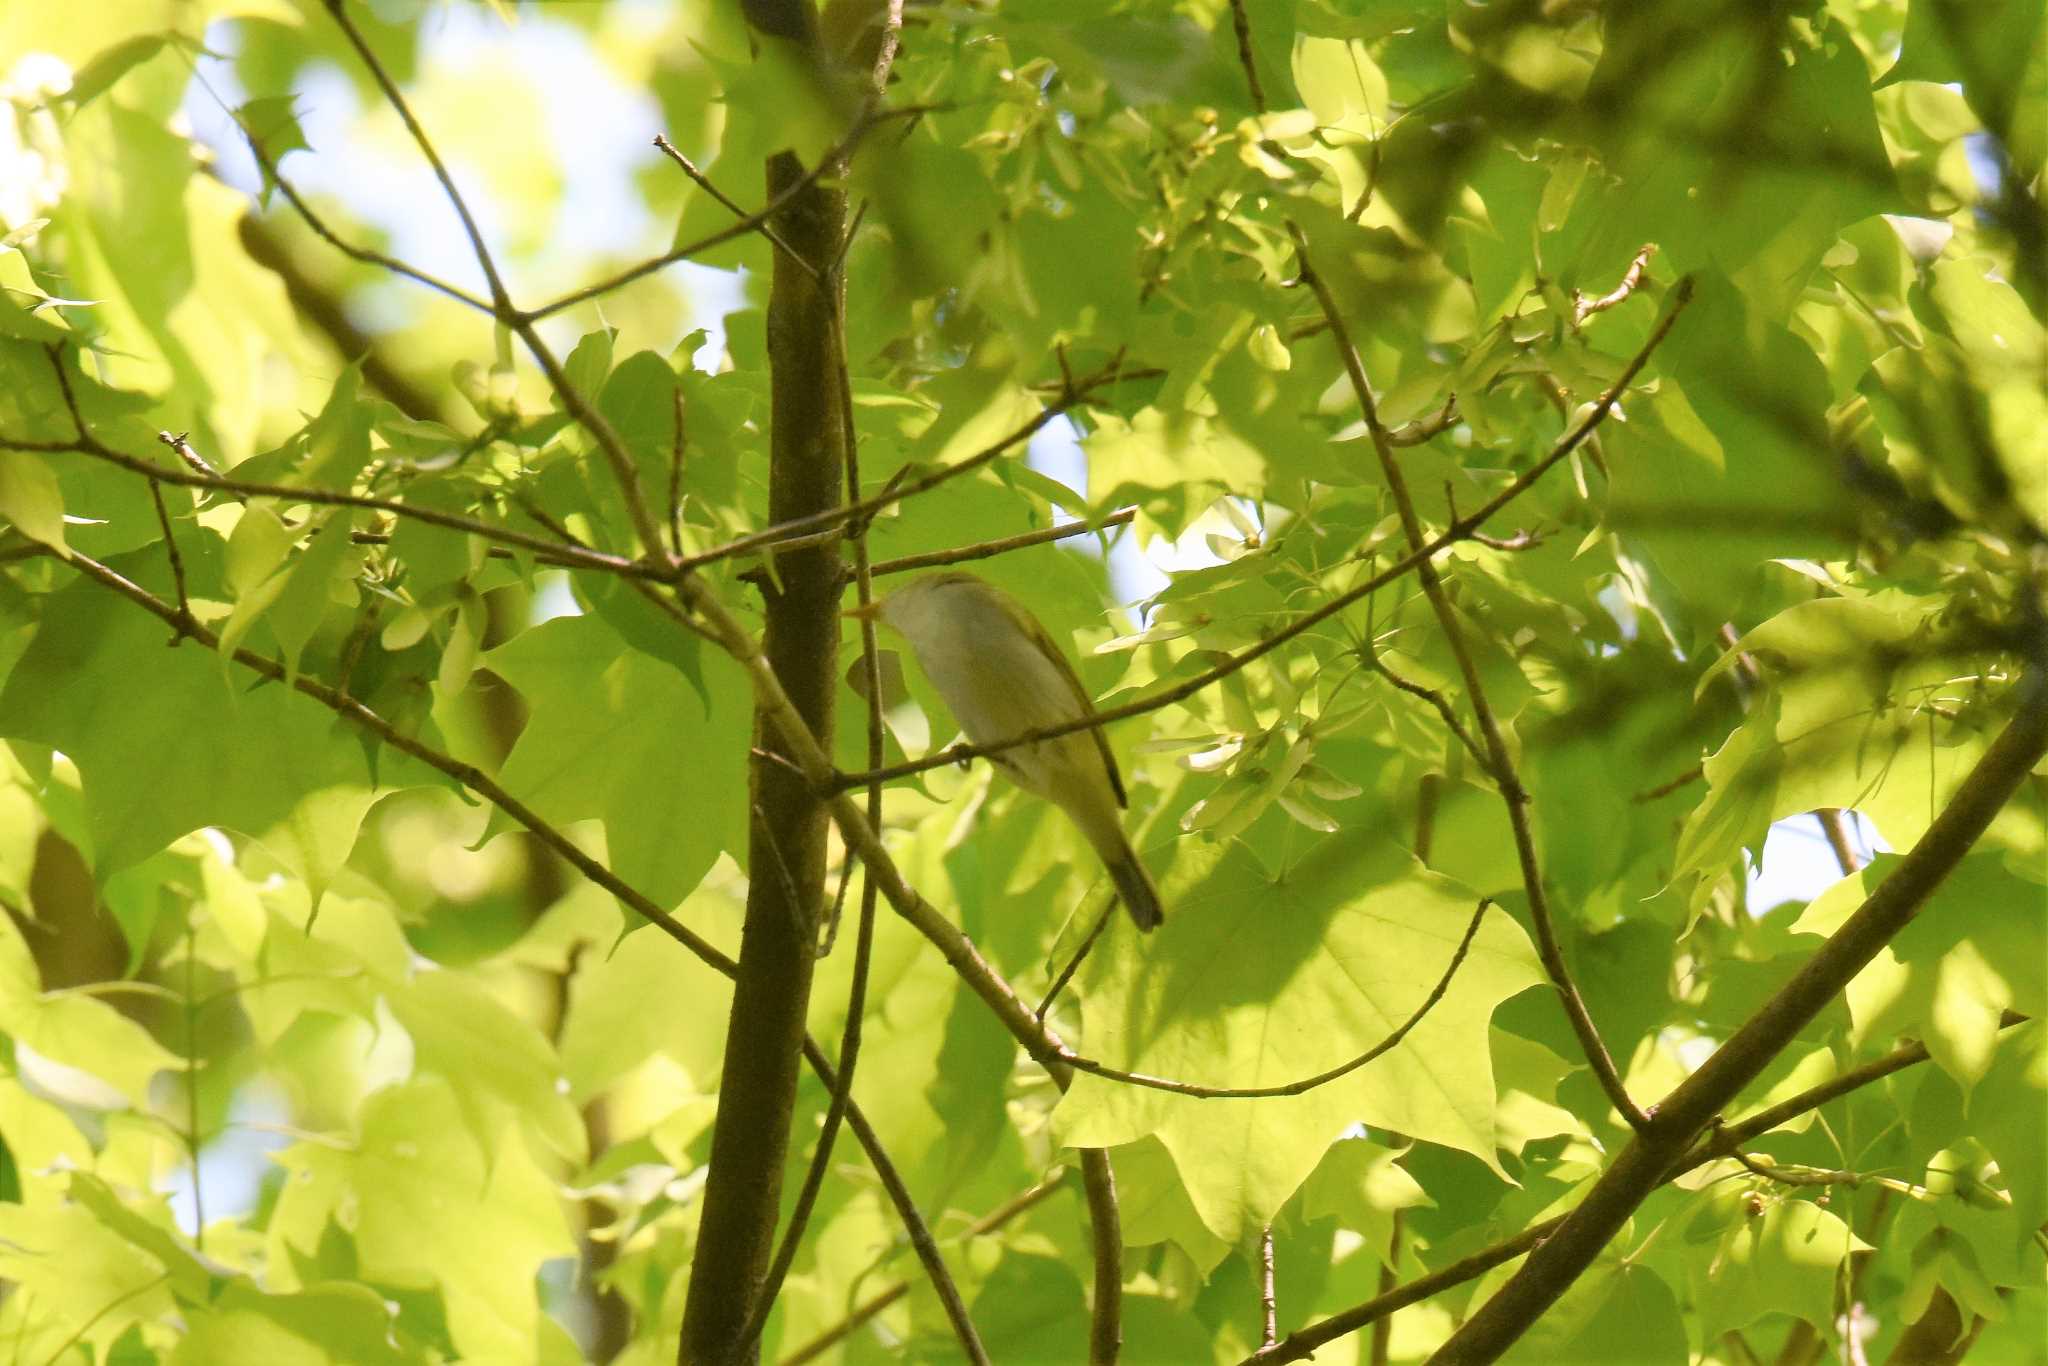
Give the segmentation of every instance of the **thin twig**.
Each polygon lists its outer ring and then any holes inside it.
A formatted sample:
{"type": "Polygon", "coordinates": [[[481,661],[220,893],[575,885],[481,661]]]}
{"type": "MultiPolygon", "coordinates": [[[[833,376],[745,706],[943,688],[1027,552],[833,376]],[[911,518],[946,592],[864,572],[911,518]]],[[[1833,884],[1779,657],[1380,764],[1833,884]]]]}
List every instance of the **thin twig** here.
{"type": "Polygon", "coordinates": [[[1229,0],[1240,64],[1245,74],[1251,101],[1256,112],[1262,115],[1267,112],[1266,98],[1256,69],[1248,16],[1245,0],[1229,0]]]}
{"type": "MultiPolygon", "coordinates": [[[[799,1366],[818,1357],[906,1295],[910,1289],[909,1281],[898,1280],[863,1301],[844,1318],[782,1359],[779,1366],[799,1366]]],[[[1016,1196],[969,1225],[955,1240],[964,1241],[995,1231],[1041,1203],[1064,1187],[1067,1175],[1061,1171],[1016,1196]]]]}
{"type": "MultiPolygon", "coordinates": [[[[167,556],[172,575],[177,607],[181,617],[187,618],[191,616],[184,565],[181,552],[173,534],[171,523],[163,497],[159,480],[149,479],[147,483],[158,522],[164,538],[167,556]]],[[[183,638],[181,634],[173,636],[173,644],[183,638]]]]}
{"type": "Polygon", "coordinates": [[[1117,903],[1112,898],[1104,904],[1093,925],[1081,944],[1056,976],[1033,1014],[1042,1023],[1052,1007],[1097,943],[1115,912],[1117,903]]]}
{"type": "Polygon", "coordinates": [[[530,321],[538,321],[563,310],[613,292],[637,280],[753,232],[804,194],[827,169],[842,164],[868,132],[886,120],[915,116],[927,111],[924,106],[876,109],[856,119],[846,135],[801,178],[770,199],[761,209],[747,214],[732,225],[638,263],[607,278],[578,288],[521,314],[530,321]]]}
{"type": "Polygon", "coordinates": [[[1627,300],[1641,285],[1645,277],[1650,259],[1657,253],[1656,244],[1646,244],[1641,247],[1615,289],[1602,296],[1590,298],[1575,290],[1572,297],[1574,327],[1580,327],[1593,315],[1612,308],[1627,300]]]}
{"type": "Polygon", "coordinates": [[[1665,782],[1636,794],[1632,800],[1638,803],[1645,803],[1659,799],[1703,779],[1703,768],[1697,765],[1665,782]]]}
{"type": "Polygon", "coordinates": [[[1544,456],[1472,513],[1453,522],[1429,543],[1203,673],[1129,703],[1055,726],[1039,728],[987,745],[956,745],[940,752],[878,770],[837,776],[831,784],[837,792],[863,785],[874,778],[894,779],[1146,714],[1188,698],[1240,670],[1347,609],[1464,539],[1561,463],[1591,435],[1667,335],[1692,294],[1689,278],[1673,289],[1670,310],[1609,389],[1544,456]]]}
{"type": "Polygon", "coordinates": [[[172,469],[107,446],[91,434],[69,441],[27,441],[0,435],[0,448],[86,455],[123,468],[151,480],[246,498],[274,498],[288,503],[361,508],[419,521],[551,557],[559,564],[642,578],[662,577],[660,569],[601,551],[566,549],[547,539],[459,515],[389,499],[318,487],[243,481],[215,474],[172,469]]]}
{"type": "Polygon", "coordinates": [[[235,122],[251,154],[270,182],[277,187],[300,218],[315,235],[346,257],[411,280],[486,315],[493,315],[495,311],[491,303],[471,292],[384,253],[358,245],[341,236],[316,212],[294,184],[283,175],[254,132],[216,95],[215,100],[235,122]]]}
{"type": "Polygon", "coordinates": [[[1260,1270],[1261,1350],[1272,1348],[1278,1342],[1278,1329],[1273,1230],[1268,1222],[1260,1232],[1260,1270]]]}
{"type": "Polygon", "coordinates": [[[1435,709],[1454,738],[1469,752],[1484,771],[1491,772],[1491,762],[1487,753],[1466,730],[1449,701],[1440,691],[1412,681],[1397,673],[1381,659],[1369,642],[1360,654],[1370,668],[1398,690],[1423,699],[1435,709]]]}
{"type": "MultiPolygon", "coordinates": [[[[1528,814],[1531,799],[1518,774],[1456,614],[1433,563],[1426,560],[1417,566],[1418,577],[1466,686],[1466,696],[1485,744],[1486,768],[1495,781],[1508,814],[1540,956],[1588,1062],[1611,1102],[1632,1128],[1640,1132],[1649,1121],[1631,1097],[1566,964],[1552,920],[1528,814]]],[[[1313,267],[1306,238],[1297,224],[1289,223],[1302,281],[1310,286],[1331,326],[1332,334],[1411,548],[1420,551],[1428,539],[1377,410],[1377,402],[1333,292],[1313,267]]]]}
{"type": "MultiPolygon", "coordinates": [[[[1390,1294],[1398,1284],[1398,1271],[1404,1236],[1404,1209],[1396,1208],[1391,1213],[1386,1262],[1381,1267],[1378,1284],[1381,1295],[1390,1294]]],[[[1389,1366],[1393,1313],[1389,1312],[1373,1322],[1368,1361],[1368,1366],[1389,1366]]]]}
{"type": "Polygon", "coordinates": [[[1456,395],[1448,396],[1442,409],[1431,417],[1415,419],[1399,427],[1389,429],[1387,435],[1388,443],[1400,448],[1423,444],[1456,425],[1459,420],[1456,395]]]}
{"type": "Polygon", "coordinates": [[[474,256],[488,284],[493,305],[501,315],[509,313],[512,307],[507,292],[477,223],[436,148],[413,113],[398,86],[345,9],[345,0],[325,0],[325,5],[353,49],[407,129],[413,141],[426,160],[459,219],[474,256]]]}
{"type": "Polygon", "coordinates": [[[1081,1148],[1080,1153],[1091,1238],[1093,1269],[1089,1366],[1115,1366],[1121,1349],[1122,1245],[1119,1210],[1112,1165],[1105,1148],[1081,1148]]]}
{"type": "MultiPolygon", "coordinates": [[[[933,1290],[941,1302],[967,1360],[975,1366],[989,1366],[989,1359],[979,1340],[955,1281],[946,1267],[934,1237],[896,1167],[889,1158],[863,1112],[849,1101],[846,1107],[846,1121],[869,1156],[870,1162],[904,1225],[933,1290]]],[[[838,1079],[819,1046],[806,1035],[803,1048],[807,1060],[829,1090],[839,1092],[838,1079]]]]}
{"type": "MultiPolygon", "coordinates": [[[[692,161],[661,134],[656,134],[652,144],[681,167],[688,177],[722,206],[742,220],[750,219],[749,212],[717,187],[692,161]]],[[[784,241],[774,227],[771,218],[763,218],[752,226],[769,242],[780,249],[801,269],[817,279],[815,270],[784,241]]]]}
{"type": "Polygon", "coordinates": [[[1822,807],[1813,812],[1822,830],[1844,876],[1854,874],[1861,865],[1847,831],[1843,809],[1836,807],[1822,807]]]}
{"type": "Polygon", "coordinates": [[[784,521],[698,553],[680,557],[673,568],[675,578],[710,563],[764,549],[788,550],[836,535],[840,527],[871,519],[877,512],[986,466],[1010,449],[1024,443],[1050,423],[1087,400],[1097,390],[1128,378],[1111,367],[1083,380],[1016,429],[968,457],[913,478],[901,474],[880,492],[836,509],[784,521]]]}
{"type": "Polygon", "coordinates": [[[1071,522],[1034,531],[941,550],[877,561],[870,571],[877,577],[994,557],[1015,550],[1099,532],[1111,527],[1126,525],[1133,521],[1138,510],[1134,507],[1124,507],[1097,519],[1071,522]]]}
{"type": "MultiPolygon", "coordinates": [[[[580,849],[571,839],[482,771],[412,737],[357,700],[305,674],[289,674],[280,662],[244,649],[236,649],[230,658],[269,680],[285,683],[401,752],[428,765],[490,801],[590,879],[722,974],[730,976],[735,967],[731,959],[580,849]]],[[[219,650],[219,635],[104,564],[73,551],[70,561],[89,577],[140,606],[208,648],[219,650]]]]}

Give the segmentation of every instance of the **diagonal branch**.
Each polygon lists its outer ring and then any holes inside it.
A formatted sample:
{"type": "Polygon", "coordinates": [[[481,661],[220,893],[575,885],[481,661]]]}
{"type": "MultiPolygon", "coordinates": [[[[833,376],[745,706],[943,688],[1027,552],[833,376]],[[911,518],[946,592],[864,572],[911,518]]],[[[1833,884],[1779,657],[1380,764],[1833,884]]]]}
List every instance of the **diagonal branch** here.
{"type": "MultiPolygon", "coordinates": [[[[1318,1348],[1379,1321],[1398,1310],[1477,1277],[1535,1248],[1564,1226],[1568,1214],[1543,1221],[1463,1259],[1295,1332],[1272,1348],[1247,1356],[1240,1366],[1268,1366],[1311,1359],[1318,1348]]],[[[1915,1042],[1793,1096],[1734,1124],[1722,1126],[1708,1139],[1688,1150],[1664,1173],[1661,1184],[1715,1160],[1799,1116],[1905,1068],[1928,1061],[1926,1045],[1915,1042]]],[[[2023,1023],[2025,1018],[2008,1014],[2001,1022],[2002,1029],[2023,1023]]]]}
{"type": "Polygon", "coordinates": [[[426,160],[458,217],[489,288],[494,311],[503,317],[513,308],[500,275],[476,221],[447,168],[399,88],[347,12],[345,0],[324,0],[327,9],[401,121],[426,160]]]}
{"type": "Polygon", "coordinates": [[[1491,1362],[1516,1341],[1588,1266],[1701,1131],[1910,920],[1970,849],[2048,749],[2048,679],[2036,664],[2016,687],[2016,711],[1921,839],[1837,932],[1702,1065],[1661,1102],[1651,1128],[1637,1135],[1540,1250],[1442,1346],[1434,1361],[1491,1362]]]}
{"type": "Polygon", "coordinates": [[[1079,536],[1094,534],[1111,527],[1126,525],[1134,520],[1137,508],[1124,507],[1099,518],[1073,522],[1007,537],[876,562],[870,571],[877,577],[994,557],[1015,550],[1079,536]]]}
{"type": "MultiPolygon", "coordinates": [[[[910,1283],[898,1280],[863,1301],[844,1318],[783,1358],[778,1366],[799,1366],[820,1356],[909,1293],[910,1283]]],[[[1066,1174],[1061,1171],[1016,1196],[969,1225],[957,1237],[960,1242],[995,1231],[1060,1191],[1065,1186],[1066,1174]]]]}
{"type": "MultiPolygon", "coordinates": [[[[1585,1056],[1607,1096],[1633,1129],[1641,1131],[1649,1121],[1631,1098],[1565,963],[1557,938],[1537,856],[1529,812],[1531,797],[1519,778],[1509,747],[1489,702],[1461,626],[1433,562],[1426,559],[1417,565],[1418,578],[1466,685],[1467,698],[1484,742],[1486,767],[1493,776],[1507,810],[1541,960],[1561,1000],[1585,1056]]],[[[1306,238],[1297,224],[1287,224],[1299,257],[1301,279],[1311,287],[1327,320],[1411,548],[1419,552],[1428,541],[1378,409],[1376,399],[1333,293],[1312,265],[1306,238]]]]}

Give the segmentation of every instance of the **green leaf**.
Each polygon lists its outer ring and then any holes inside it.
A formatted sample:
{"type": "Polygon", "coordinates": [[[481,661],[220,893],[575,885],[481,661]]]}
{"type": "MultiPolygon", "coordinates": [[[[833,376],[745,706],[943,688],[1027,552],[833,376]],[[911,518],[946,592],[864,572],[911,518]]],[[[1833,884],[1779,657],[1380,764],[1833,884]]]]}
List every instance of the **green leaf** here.
{"type": "MultiPolygon", "coordinates": [[[[1964,859],[1934,891],[1912,922],[1851,982],[1846,994],[1860,1044],[1907,1035],[1924,1039],[1934,1060],[1958,1082],[1966,1097],[1991,1065],[1998,1047],[2000,1012],[2009,1009],[2036,1016],[2048,1009],[2048,970],[2043,967],[2044,946],[2048,946],[2048,889],[2011,871],[1997,854],[1979,853],[1964,859]]],[[[1901,863],[1899,856],[1879,853],[1863,870],[1838,882],[1807,908],[1792,930],[1810,934],[1831,934],[1901,863]]]]}
{"type": "Polygon", "coordinates": [[[1693,1293],[1704,1309],[1702,1330],[1713,1337],[1730,1329],[1741,1329],[1768,1313],[1782,1313],[1820,1324],[1832,1319],[1832,1290],[1851,1252],[1870,1249],[1840,1218],[1806,1199],[1771,1198],[1761,1212],[1742,1218],[1721,1237],[1711,1262],[1695,1263],[1693,1293]]]}
{"type": "Polygon", "coordinates": [[[626,647],[603,623],[587,618],[565,618],[545,623],[486,655],[489,663],[528,699],[533,714],[504,766],[501,780],[552,821],[603,820],[612,867],[628,882],[663,906],[673,906],[695,887],[721,850],[744,855],[747,811],[730,796],[746,791],[746,737],[751,728],[750,708],[736,671],[722,666],[706,668],[702,696],[668,666],[626,647]]]}
{"type": "Polygon", "coordinates": [[[83,1075],[74,1079],[60,1073],[47,1079],[46,1086],[58,1099],[95,1107],[118,1105],[122,1098],[138,1110],[148,1110],[151,1084],[160,1071],[179,1068],[182,1062],[106,1000],[82,994],[44,994],[42,977],[19,928],[10,916],[0,916],[0,1032],[62,1067],[78,1070],[83,1075]]]}
{"type": "MultiPolygon", "coordinates": [[[[281,686],[249,686],[254,676],[190,645],[169,649],[163,623],[93,583],[80,583],[50,596],[44,622],[0,693],[0,728],[13,737],[50,745],[71,756],[82,775],[94,866],[103,875],[141,859],[189,831],[209,823],[258,834],[284,821],[306,794],[340,786],[370,786],[362,752],[323,706],[281,686]]],[[[122,571],[162,593],[169,589],[160,556],[152,555],[122,571]]],[[[209,549],[186,566],[195,581],[205,582],[219,573],[217,552],[209,549]]]]}
{"type": "Polygon", "coordinates": [[[11,523],[18,532],[36,542],[64,551],[65,545],[63,496],[56,477],[40,454],[24,451],[0,451],[0,517],[11,523]]]}
{"type": "MultiPolygon", "coordinates": [[[[1364,852],[1357,840],[1329,840],[1281,877],[1266,872],[1247,854],[1234,850],[1196,886],[1170,891],[1168,924],[1141,944],[1120,924],[1094,952],[1085,975],[1082,1044],[1090,1055],[1119,1068],[1211,1086],[1254,1087],[1286,1083],[1324,1071],[1379,1043],[1417,1009],[1450,959],[1478,899],[1448,880],[1404,864],[1397,849],[1364,852]]],[[[1269,1220],[1314,1169],[1332,1139],[1357,1121],[1461,1149],[1494,1166],[1494,1083],[1486,1047],[1488,1022],[1497,1003],[1542,979],[1527,938],[1509,917],[1490,912],[1444,998],[1392,1052],[1338,1080],[1293,1098],[1245,1100],[1191,1099],[1080,1075],[1054,1114],[1060,1141],[1077,1146],[1125,1143],[1156,1133],[1173,1154],[1205,1223],[1220,1237],[1236,1242],[1269,1220]]]]}
{"type": "Polygon", "coordinates": [[[295,96],[270,96],[249,100],[234,111],[235,121],[242,132],[263,153],[257,164],[263,180],[259,201],[266,209],[277,186],[277,172],[285,155],[295,150],[311,150],[298,121],[295,96]]]}
{"type": "Polygon", "coordinates": [[[565,1090],[557,1057],[541,1035],[475,983],[450,972],[423,972],[402,987],[386,989],[385,1000],[413,1040],[417,1072],[447,1080],[462,1107],[468,1128],[480,1150],[494,1150],[510,1120],[544,1140],[555,1154],[576,1165],[587,1159],[586,1140],[581,1119],[565,1090]]]}
{"type": "Polygon", "coordinates": [[[448,1330],[462,1355],[479,1359],[529,1359],[542,1316],[534,1281],[543,1261],[573,1252],[554,1185],[535,1165],[523,1142],[502,1143],[487,1152],[475,1145],[451,1084],[435,1079],[385,1088],[364,1103],[356,1142],[347,1150],[300,1142],[274,1158],[293,1176],[280,1195],[271,1237],[309,1252],[328,1220],[347,1207],[361,1280],[409,1286],[438,1286],[446,1306],[448,1330]]]}

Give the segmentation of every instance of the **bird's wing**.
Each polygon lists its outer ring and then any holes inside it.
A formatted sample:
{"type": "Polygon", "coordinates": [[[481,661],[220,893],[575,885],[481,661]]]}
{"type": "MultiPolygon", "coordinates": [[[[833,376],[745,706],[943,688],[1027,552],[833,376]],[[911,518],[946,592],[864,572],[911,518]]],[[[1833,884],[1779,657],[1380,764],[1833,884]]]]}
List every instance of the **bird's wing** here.
{"type": "MultiPolygon", "coordinates": [[[[1050,636],[1036,618],[1018,605],[1017,609],[1022,620],[1028,623],[1033,644],[1046,655],[1070,689],[1074,700],[1084,716],[1092,717],[1095,713],[1088,691],[1066,654],[1050,636]]],[[[1113,753],[1103,728],[1097,726],[1088,731],[1102,759],[1119,808],[1128,807],[1128,800],[1113,753]]]]}

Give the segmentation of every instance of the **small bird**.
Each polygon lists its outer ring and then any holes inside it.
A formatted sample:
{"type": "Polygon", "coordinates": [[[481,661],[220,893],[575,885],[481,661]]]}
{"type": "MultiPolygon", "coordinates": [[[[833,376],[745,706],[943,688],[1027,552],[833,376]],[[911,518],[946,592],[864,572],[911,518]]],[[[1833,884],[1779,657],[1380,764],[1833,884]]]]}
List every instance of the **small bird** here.
{"type": "MultiPolygon", "coordinates": [[[[877,618],[902,636],[972,744],[989,745],[1093,715],[1092,703],[1075,669],[1042,625],[1016,599],[969,573],[947,572],[921,577],[852,615],[877,618]]],[[[1157,889],[1125,835],[1118,810],[1128,802],[1112,752],[1100,727],[1004,749],[989,757],[1016,785],[1061,807],[1102,859],[1123,904],[1140,931],[1152,931],[1163,919],[1157,889]]]]}

